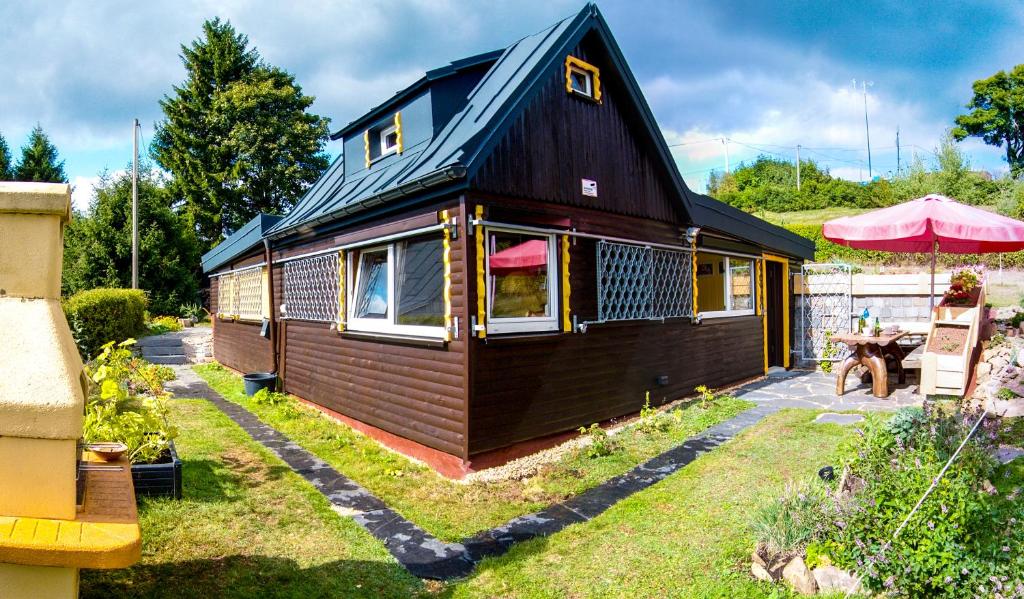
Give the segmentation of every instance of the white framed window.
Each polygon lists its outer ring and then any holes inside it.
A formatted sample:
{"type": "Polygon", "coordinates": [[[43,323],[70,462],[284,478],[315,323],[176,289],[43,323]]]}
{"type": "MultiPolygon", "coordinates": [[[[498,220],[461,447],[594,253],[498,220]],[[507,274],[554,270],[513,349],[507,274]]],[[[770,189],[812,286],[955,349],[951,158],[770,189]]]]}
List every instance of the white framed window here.
{"type": "Polygon", "coordinates": [[[378,157],[398,152],[398,127],[395,125],[391,125],[380,130],[379,135],[379,139],[380,153],[378,157]]]}
{"type": "Polygon", "coordinates": [[[353,331],[375,332],[427,337],[444,337],[444,310],[443,245],[440,237],[419,237],[384,245],[348,250],[348,308],[347,329],[353,331]]]}
{"type": "Polygon", "coordinates": [[[522,232],[513,229],[489,228],[486,231],[487,333],[510,333],[556,331],[559,327],[557,307],[556,245],[554,235],[522,232]]]}
{"type": "Polygon", "coordinates": [[[697,303],[702,317],[707,318],[754,315],[755,276],[756,270],[754,259],[745,257],[714,254],[697,251],[697,303]]]}
{"type": "Polygon", "coordinates": [[[593,73],[589,71],[571,64],[569,67],[569,79],[571,88],[574,93],[593,99],[593,73]]]}

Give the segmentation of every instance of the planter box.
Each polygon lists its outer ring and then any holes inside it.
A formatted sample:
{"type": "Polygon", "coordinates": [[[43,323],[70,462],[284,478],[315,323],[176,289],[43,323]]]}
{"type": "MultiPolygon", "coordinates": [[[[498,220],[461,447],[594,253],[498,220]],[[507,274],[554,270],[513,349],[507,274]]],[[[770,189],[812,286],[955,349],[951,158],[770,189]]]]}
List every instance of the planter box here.
{"type": "Polygon", "coordinates": [[[963,396],[970,381],[973,355],[978,342],[981,329],[985,323],[982,317],[985,299],[984,287],[982,285],[973,296],[975,306],[960,306],[941,304],[934,308],[929,334],[921,360],[921,378],[920,391],[926,395],[948,395],[963,396]],[[933,351],[930,345],[936,333],[937,328],[958,328],[966,330],[963,345],[957,354],[946,354],[933,351]]]}
{"type": "Polygon", "coordinates": [[[154,464],[133,464],[131,468],[136,498],[144,496],[157,497],[171,497],[175,499],[181,499],[182,493],[182,463],[177,454],[172,440],[169,446],[170,457],[168,461],[154,464]]]}

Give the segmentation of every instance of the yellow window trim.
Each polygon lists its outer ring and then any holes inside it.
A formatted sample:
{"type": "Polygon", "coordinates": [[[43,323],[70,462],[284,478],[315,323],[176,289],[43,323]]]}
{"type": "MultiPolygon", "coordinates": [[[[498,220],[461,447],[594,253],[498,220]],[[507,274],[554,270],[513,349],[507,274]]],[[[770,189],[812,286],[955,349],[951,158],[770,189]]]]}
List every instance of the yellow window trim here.
{"type": "MultiPolygon", "coordinates": [[[[451,271],[451,229],[446,226],[443,230],[443,290],[444,312],[444,340],[450,342],[453,338],[453,325],[451,291],[452,282],[451,271]]],[[[449,221],[449,214],[448,210],[442,210],[439,216],[441,222],[447,224],[449,221]]],[[[396,120],[399,118],[396,113],[396,120]]]]}
{"type": "Polygon", "coordinates": [[[399,155],[403,153],[404,146],[401,116],[401,112],[396,112],[394,116],[394,123],[396,135],[396,143],[397,147],[396,152],[399,155]]]}
{"type": "Polygon", "coordinates": [[[570,272],[569,268],[570,258],[570,241],[568,235],[561,235],[562,264],[562,278],[562,300],[563,322],[563,332],[570,333],[573,331],[572,327],[570,305],[570,272]]]}
{"type": "MultiPolygon", "coordinates": [[[[486,312],[485,259],[486,255],[484,233],[482,225],[475,226],[476,248],[477,294],[477,325],[479,328],[477,332],[478,337],[482,339],[486,337],[486,312]]],[[[475,208],[475,215],[477,220],[483,220],[484,214],[484,207],[478,204],[475,208]]]]}
{"type": "Polygon", "coordinates": [[[600,82],[600,72],[599,68],[584,61],[572,55],[566,57],[565,66],[565,70],[566,92],[572,94],[578,94],[572,87],[571,78],[572,66],[588,72],[592,75],[593,92],[592,99],[600,104],[602,93],[600,82]]]}
{"type": "MultiPolygon", "coordinates": [[[[780,256],[764,253],[762,256],[765,261],[777,262],[782,264],[782,280],[783,342],[783,366],[788,369],[791,365],[789,298],[790,293],[789,270],[789,259],[780,256]]],[[[766,264],[762,271],[762,289],[761,294],[764,307],[762,314],[764,338],[764,369],[766,374],[768,370],[767,308],[766,281],[766,264]]]]}
{"type": "Polygon", "coordinates": [[[365,167],[369,168],[371,164],[370,143],[370,133],[368,128],[364,133],[363,137],[364,143],[365,163],[365,167]]]}

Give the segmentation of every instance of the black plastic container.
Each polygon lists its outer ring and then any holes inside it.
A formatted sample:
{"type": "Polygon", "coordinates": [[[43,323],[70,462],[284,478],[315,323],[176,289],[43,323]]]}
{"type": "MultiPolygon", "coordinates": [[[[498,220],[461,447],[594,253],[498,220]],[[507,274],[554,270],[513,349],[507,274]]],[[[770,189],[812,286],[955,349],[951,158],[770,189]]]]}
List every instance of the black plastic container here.
{"type": "Polygon", "coordinates": [[[171,497],[175,499],[181,499],[182,493],[182,463],[177,454],[172,440],[169,445],[169,457],[166,461],[150,464],[132,464],[131,469],[136,499],[143,496],[158,497],[171,497]]]}
{"type": "Polygon", "coordinates": [[[260,390],[265,388],[271,391],[276,391],[277,377],[276,373],[260,372],[262,373],[250,373],[243,375],[244,389],[247,396],[253,396],[260,390]]]}

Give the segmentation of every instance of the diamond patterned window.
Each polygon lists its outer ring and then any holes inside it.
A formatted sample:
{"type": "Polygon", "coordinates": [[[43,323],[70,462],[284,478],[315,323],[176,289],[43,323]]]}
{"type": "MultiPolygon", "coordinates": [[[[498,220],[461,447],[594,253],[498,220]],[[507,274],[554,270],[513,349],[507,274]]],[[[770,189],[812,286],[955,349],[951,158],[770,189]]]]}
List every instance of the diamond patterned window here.
{"type": "Polygon", "coordinates": [[[264,292],[265,280],[263,267],[256,266],[218,276],[218,297],[217,312],[219,316],[227,318],[235,318],[245,320],[261,320],[264,316],[264,292]]]}
{"type": "Polygon", "coordinates": [[[283,295],[284,293],[283,318],[325,322],[340,322],[342,310],[341,297],[341,262],[339,253],[333,252],[284,263],[283,295]]]}
{"type": "Polygon", "coordinates": [[[653,248],[601,241],[597,243],[598,307],[598,320],[602,322],[625,320],[642,320],[692,316],[692,257],[689,252],[653,248]]]}

